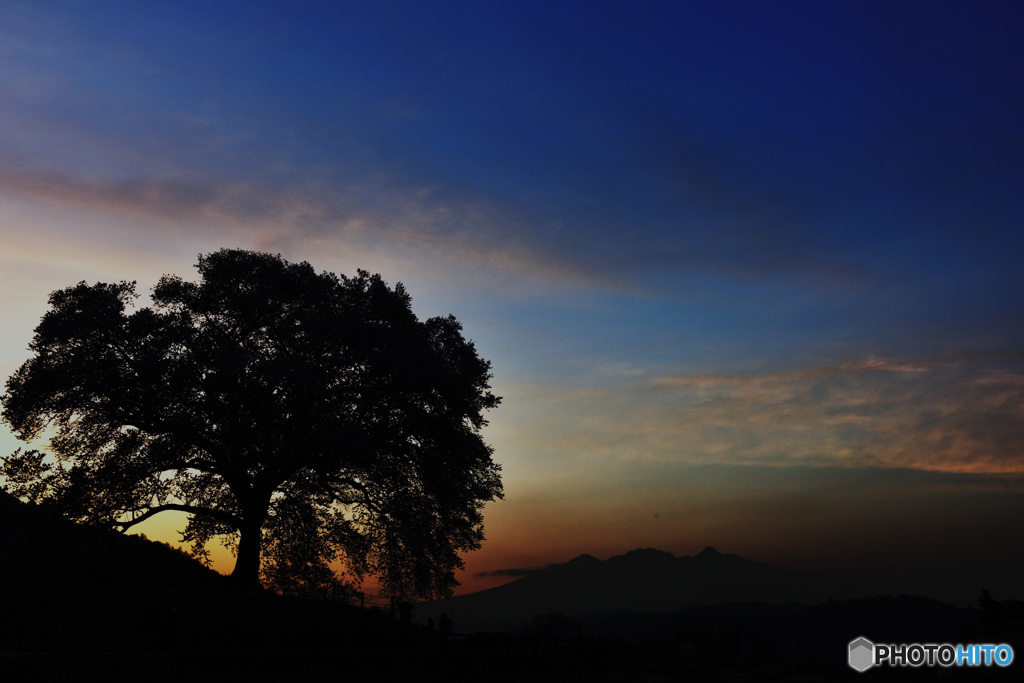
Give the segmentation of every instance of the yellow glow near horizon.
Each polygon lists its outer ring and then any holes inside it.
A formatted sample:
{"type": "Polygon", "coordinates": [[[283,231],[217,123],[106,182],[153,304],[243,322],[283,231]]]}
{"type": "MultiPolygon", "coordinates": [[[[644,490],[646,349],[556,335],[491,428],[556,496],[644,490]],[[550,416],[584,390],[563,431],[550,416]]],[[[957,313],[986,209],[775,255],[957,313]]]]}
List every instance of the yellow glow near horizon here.
{"type": "MultiPolygon", "coordinates": [[[[185,528],[188,518],[188,513],[173,511],[168,511],[159,514],[131,528],[130,533],[137,535],[145,535],[148,539],[165,543],[188,550],[187,546],[180,541],[180,531],[185,528]]],[[[211,558],[211,568],[222,574],[230,574],[234,566],[235,559],[231,552],[215,539],[207,545],[211,558]]]]}

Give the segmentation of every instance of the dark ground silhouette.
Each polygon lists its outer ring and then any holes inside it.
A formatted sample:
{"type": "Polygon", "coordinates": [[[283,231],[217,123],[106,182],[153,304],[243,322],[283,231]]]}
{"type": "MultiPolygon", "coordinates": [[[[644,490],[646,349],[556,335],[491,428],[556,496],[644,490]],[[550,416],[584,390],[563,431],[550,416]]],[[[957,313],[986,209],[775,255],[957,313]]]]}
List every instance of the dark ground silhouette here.
{"type": "Polygon", "coordinates": [[[602,561],[589,555],[582,555],[568,562],[530,571],[520,579],[498,587],[444,601],[427,602],[419,610],[420,615],[436,617],[432,612],[455,609],[464,627],[473,629],[505,629],[541,612],[560,612],[577,615],[601,611],[666,612],[693,605],[746,601],[816,604],[830,598],[858,597],[868,593],[866,588],[825,575],[786,570],[717,551],[710,547],[695,556],[675,557],[670,553],[650,548],[634,550],[602,561]]]}
{"type": "MultiPolygon", "coordinates": [[[[935,669],[855,673],[845,665],[845,646],[852,638],[863,634],[880,642],[1009,642],[1024,653],[1022,604],[989,595],[971,609],[908,596],[833,600],[814,605],[735,602],[664,612],[615,611],[572,616],[555,611],[541,611],[500,632],[468,632],[456,613],[453,624],[446,616],[427,626],[423,605],[413,606],[410,618],[323,600],[286,598],[267,592],[243,591],[169,546],[71,523],[46,509],[22,503],[0,492],[0,558],[4,608],[0,617],[0,663],[6,680],[80,680],[94,674],[105,680],[308,680],[321,677],[382,681],[741,681],[757,680],[796,681],[934,678],[935,669]]],[[[958,680],[1014,680],[1019,663],[1006,670],[953,671],[958,680]]]]}

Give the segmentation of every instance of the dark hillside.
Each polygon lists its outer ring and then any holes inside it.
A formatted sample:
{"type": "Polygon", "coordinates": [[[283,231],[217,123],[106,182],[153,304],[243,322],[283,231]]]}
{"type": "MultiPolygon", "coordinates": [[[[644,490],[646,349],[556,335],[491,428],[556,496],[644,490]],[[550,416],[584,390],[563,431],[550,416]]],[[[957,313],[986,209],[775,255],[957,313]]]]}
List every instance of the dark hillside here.
{"type": "MultiPolygon", "coordinates": [[[[0,601],[0,655],[5,673],[20,671],[37,680],[51,680],[40,672],[49,671],[53,678],[94,666],[103,671],[121,666],[145,666],[160,653],[189,654],[180,664],[194,675],[223,671],[230,659],[233,667],[246,666],[282,672],[295,668],[295,653],[304,653],[301,662],[316,668],[321,656],[354,649],[367,654],[391,646],[393,625],[387,616],[336,603],[282,598],[269,593],[240,592],[230,588],[221,576],[174,548],[138,537],[73,524],[45,507],[26,504],[0,491],[0,601]]],[[[173,676],[166,670],[168,679],[182,676],[181,668],[173,676]]]]}
{"type": "Polygon", "coordinates": [[[197,562],[178,549],[137,536],[126,536],[107,529],[77,525],[66,520],[48,507],[24,503],[0,490],[0,567],[10,580],[5,582],[5,590],[25,591],[43,587],[55,588],[54,583],[64,584],[67,588],[86,589],[90,586],[107,584],[138,587],[154,587],[185,583],[206,583],[216,581],[221,576],[197,562]]]}
{"type": "MultiPolygon", "coordinates": [[[[963,609],[920,598],[867,598],[829,601],[813,606],[784,602],[731,602],[667,609],[660,613],[619,610],[560,614],[543,601],[563,594],[580,601],[595,588],[616,600],[638,595],[646,607],[654,597],[687,598],[699,589],[709,597],[735,590],[756,590],[782,595],[797,585],[792,574],[709,550],[695,557],[675,558],[659,551],[639,550],[602,561],[586,556],[535,572],[513,589],[525,608],[538,610],[503,633],[473,633],[458,598],[448,603],[455,616],[456,637],[443,644],[436,630],[401,624],[384,613],[327,601],[284,598],[271,593],[236,591],[220,576],[166,545],[69,523],[48,509],[22,503],[0,492],[0,668],[6,680],[85,680],[94,672],[106,680],[301,680],[341,676],[372,680],[463,681],[579,681],[700,678],[724,681],[769,677],[773,680],[853,680],[844,658],[848,640],[861,634],[883,642],[928,640],[958,642],[1004,641],[1020,645],[1020,620],[1015,601],[996,602],[984,609],[963,609]]],[[[509,588],[485,592],[501,597],[509,588]]],[[[419,605],[416,618],[424,617],[425,605],[419,605]]]]}
{"type": "Polygon", "coordinates": [[[593,667],[579,658],[503,658],[498,667],[494,654],[443,646],[436,632],[414,626],[404,627],[386,613],[323,600],[286,598],[267,592],[240,591],[181,552],[159,543],[72,524],[44,507],[27,505],[0,491],[0,669],[3,681],[144,680],[150,681],[307,680],[331,678],[434,681],[563,681],[602,680],[591,675],[593,667]]]}

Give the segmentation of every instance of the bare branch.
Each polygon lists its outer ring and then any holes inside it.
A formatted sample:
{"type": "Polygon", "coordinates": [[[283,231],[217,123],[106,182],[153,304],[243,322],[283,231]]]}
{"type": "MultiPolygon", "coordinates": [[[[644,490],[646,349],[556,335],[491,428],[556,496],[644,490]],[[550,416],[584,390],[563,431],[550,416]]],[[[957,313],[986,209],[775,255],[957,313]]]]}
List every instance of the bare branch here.
{"type": "Polygon", "coordinates": [[[241,521],[235,516],[218,510],[173,503],[167,503],[150,509],[129,521],[115,522],[111,525],[119,528],[122,532],[162,512],[169,511],[179,511],[212,518],[238,527],[241,521]]]}

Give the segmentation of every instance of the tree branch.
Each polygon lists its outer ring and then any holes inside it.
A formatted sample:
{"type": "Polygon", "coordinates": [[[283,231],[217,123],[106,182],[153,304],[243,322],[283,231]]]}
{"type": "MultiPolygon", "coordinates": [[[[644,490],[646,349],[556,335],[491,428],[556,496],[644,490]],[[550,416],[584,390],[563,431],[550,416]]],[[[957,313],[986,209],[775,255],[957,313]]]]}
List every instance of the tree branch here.
{"type": "Polygon", "coordinates": [[[111,526],[120,527],[122,532],[162,512],[169,511],[177,511],[210,517],[230,524],[236,527],[241,523],[234,515],[216,510],[183,504],[167,503],[150,509],[137,517],[125,522],[114,522],[111,526]]]}
{"type": "Polygon", "coordinates": [[[342,501],[336,490],[331,490],[337,501],[344,503],[342,504],[360,503],[375,511],[379,512],[380,508],[375,502],[368,487],[352,477],[335,477],[330,480],[331,484],[350,487],[363,494],[363,500],[359,501],[342,501]]]}

